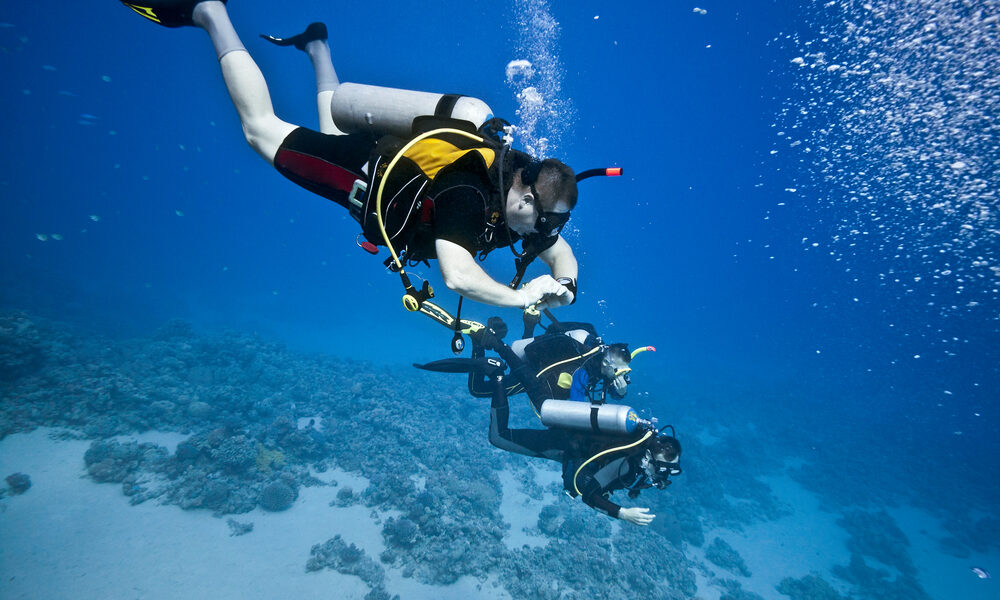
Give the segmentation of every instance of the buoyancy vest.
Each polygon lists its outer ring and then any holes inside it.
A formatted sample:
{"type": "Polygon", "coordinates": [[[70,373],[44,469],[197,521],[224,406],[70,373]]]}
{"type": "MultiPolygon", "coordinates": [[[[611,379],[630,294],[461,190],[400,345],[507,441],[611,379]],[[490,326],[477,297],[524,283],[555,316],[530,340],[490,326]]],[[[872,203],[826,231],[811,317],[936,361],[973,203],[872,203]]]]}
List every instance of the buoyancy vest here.
{"type": "Polygon", "coordinates": [[[475,180],[484,197],[484,220],[487,228],[503,228],[502,192],[499,188],[500,144],[497,140],[471,132],[467,122],[440,118],[427,119],[421,118],[414,122],[414,137],[407,141],[394,136],[385,136],[377,141],[369,163],[370,179],[363,203],[361,223],[363,232],[367,240],[377,245],[391,245],[411,262],[434,257],[433,240],[433,222],[434,208],[430,193],[439,174],[451,168],[460,169],[475,180]],[[379,226],[379,215],[384,226],[384,236],[379,226]],[[380,207],[378,201],[378,191],[382,187],[380,207]]]}
{"type": "MultiPolygon", "coordinates": [[[[592,364],[599,368],[600,359],[594,360],[600,353],[602,341],[590,323],[561,322],[550,326],[545,334],[535,337],[523,350],[526,361],[531,367],[547,394],[547,398],[570,399],[570,382],[577,371],[592,364]],[[580,335],[570,335],[577,332],[585,334],[583,341],[579,340],[580,335]]],[[[522,390],[518,388],[515,393],[522,390]]]]}

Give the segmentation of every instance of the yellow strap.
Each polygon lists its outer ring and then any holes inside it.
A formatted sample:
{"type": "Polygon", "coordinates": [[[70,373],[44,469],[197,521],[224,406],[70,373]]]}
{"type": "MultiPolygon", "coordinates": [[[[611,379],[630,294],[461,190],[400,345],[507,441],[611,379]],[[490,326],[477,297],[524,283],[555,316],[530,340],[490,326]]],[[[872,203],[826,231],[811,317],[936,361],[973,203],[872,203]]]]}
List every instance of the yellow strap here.
{"type": "Polygon", "coordinates": [[[539,372],[536,376],[536,378],[540,378],[545,372],[557,366],[583,358],[587,357],[601,349],[602,347],[598,346],[584,354],[569,358],[559,362],[554,363],[539,372]]]}
{"type": "Polygon", "coordinates": [[[574,475],[573,484],[574,489],[578,495],[582,495],[577,486],[577,478],[580,471],[588,464],[594,460],[606,454],[622,450],[627,450],[640,444],[646,440],[652,435],[652,431],[647,431],[645,435],[637,441],[627,445],[606,450],[596,454],[582,464],[577,470],[574,475]]]}
{"type": "MultiPolygon", "coordinates": [[[[455,318],[447,311],[435,303],[428,300],[422,303],[418,311],[430,317],[447,328],[454,330],[455,318]]],[[[472,320],[462,319],[459,332],[468,335],[482,330],[485,326],[481,323],[472,320]]]]}
{"type": "Polygon", "coordinates": [[[405,145],[394,157],[390,162],[385,171],[380,182],[376,198],[376,215],[380,232],[389,250],[393,260],[398,269],[402,272],[403,266],[387,234],[381,211],[383,193],[385,185],[393,168],[411,147],[430,136],[445,133],[453,133],[480,142],[484,142],[483,138],[458,129],[444,128],[427,132],[416,137],[405,145]]]}

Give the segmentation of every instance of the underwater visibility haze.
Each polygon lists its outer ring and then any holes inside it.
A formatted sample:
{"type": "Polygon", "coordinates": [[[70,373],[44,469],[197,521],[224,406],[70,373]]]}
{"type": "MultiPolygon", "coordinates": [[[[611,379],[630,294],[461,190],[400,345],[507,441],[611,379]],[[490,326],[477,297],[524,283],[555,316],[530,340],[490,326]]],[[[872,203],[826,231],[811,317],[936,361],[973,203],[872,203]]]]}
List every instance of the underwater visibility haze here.
{"type": "MultiPolygon", "coordinates": [[[[235,28],[266,78],[276,113],[286,121],[318,129],[313,69],[303,53],[261,40],[259,33],[285,37],[323,20],[340,81],[473,96],[514,125],[512,146],[575,168],[622,167],[623,175],[581,181],[578,204],[562,233],[579,259],[578,302],[552,311],[558,320],[591,323],[605,341],[656,347],[634,358],[625,405],[677,431],[684,468],[668,488],[611,500],[657,514],[648,528],[613,519],[563,494],[563,476],[553,462],[504,452],[489,444],[490,400],[471,396],[463,376],[421,372],[410,365],[451,357],[451,331],[401,306],[399,278],[356,244],[359,227],[342,208],[282,178],[247,145],[207,35],[197,28],[159,28],[118,3],[7,3],[0,11],[3,125],[0,238],[0,474],[0,594],[4,598],[212,597],[417,598],[987,599],[1000,597],[991,573],[1000,572],[1000,149],[1000,0],[556,2],[529,0],[405,3],[232,0],[227,6],[235,28]]],[[[464,300],[461,317],[482,322],[500,315],[519,338],[522,312],[464,300]]],[[[436,288],[435,302],[453,312],[459,303],[433,262],[409,270],[436,288]]],[[[514,276],[513,254],[500,247],[482,264],[500,282],[514,276]]],[[[524,396],[511,396],[511,425],[541,428],[524,396]]]]}

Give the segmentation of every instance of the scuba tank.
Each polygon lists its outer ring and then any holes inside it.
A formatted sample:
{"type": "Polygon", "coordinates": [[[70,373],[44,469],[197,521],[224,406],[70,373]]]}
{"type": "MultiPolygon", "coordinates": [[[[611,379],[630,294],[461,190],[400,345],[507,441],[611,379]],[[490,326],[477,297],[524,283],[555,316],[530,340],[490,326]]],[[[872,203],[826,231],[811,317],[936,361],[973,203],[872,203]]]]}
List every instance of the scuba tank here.
{"type": "Polygon", "coordinates": [[[472,97],[450,94],[441,94],[352,83],[343,83],[338,86],[331,100],[331,115],[336,126],[345,133],[374,132],[381,135],[392,135],[402,138],[411,137],[413,121],[417,117],[430,115],[467,121],[477,129],[494,116],[490,107],[483,101],[472,97]]]}
{"type": "Polygon", "coordinates": [[[563,428],[607,434],[628,435],[635,432],[641,420],[630,406],[608,404],[591,404],[575,401],[550,399],[542,402],[540,412],[541,421],[545,426],[563,428]]]}

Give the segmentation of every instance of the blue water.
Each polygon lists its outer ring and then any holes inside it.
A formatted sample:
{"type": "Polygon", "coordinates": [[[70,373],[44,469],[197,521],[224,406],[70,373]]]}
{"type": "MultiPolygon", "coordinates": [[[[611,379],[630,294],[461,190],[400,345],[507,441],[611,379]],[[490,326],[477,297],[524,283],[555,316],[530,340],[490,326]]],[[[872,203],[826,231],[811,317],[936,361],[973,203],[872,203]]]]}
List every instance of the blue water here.
{"type": "MultiPolygon", "coordinates": [[[[890,2],[870,10],[861,2],[765,2],[551,3],[534,0],[450,2],[440,7],[395,1],[372,17],[370,4],[358,1],[275,3],[233,0],[231,18],[267,78],[277,113],[288,121],[316,127],[313,72],[301,53],[269,46],[256,33],[287,35],[320,18],[330,24],[333,58],[342,81],[475,95],[518,125],[518,87],[505,82],[505,65],[518,58],[551,68],[538,76],[550,110],[525,139],[576,168],[622,166],[624,177],[586,181],[566,234],[580,261],[580,300],[557,317],[593,322],[607,339],[658,348],[637,360],[635,379],[648,410],[696,429],[709,423],[738,431],[750,422],[792,455],[819,452],[830,463],[850,456],[837,487],[854,488],[853,500],[878,485],[909,486],[933,502],[996,511],[1000,473],[1000,292],[1000,202],[995,120],[1000,108],[997,1],[966,7],[950,1],[890,2]],[[547,14],[559,28],[525,25],[547,14]]],[[[398,279],[354,244],[357,227],[339,207],[298,188],[273,171],[245,143],[204,33],[154,27],[113,2],[51,6],[10,2],[0,10],[3,217],[0,221],[0,308],[82,326],[113,339],[148,335],[172,317],[188,321],[202,333],[232,329],[283,342],[289,348],[399,367],[448,355],[449,332],[400,308],[398,279]]],[[[511,256],[501,249],[486,264],[500,281],[512,275],[511,256]]],[[[482,320],[496,313],[515,323],[519,314],[466,303],[466,315],[482,320]]],[[[417,271],[434,282],[442,305],[455,306],[434,268],[417,271]]]]}

